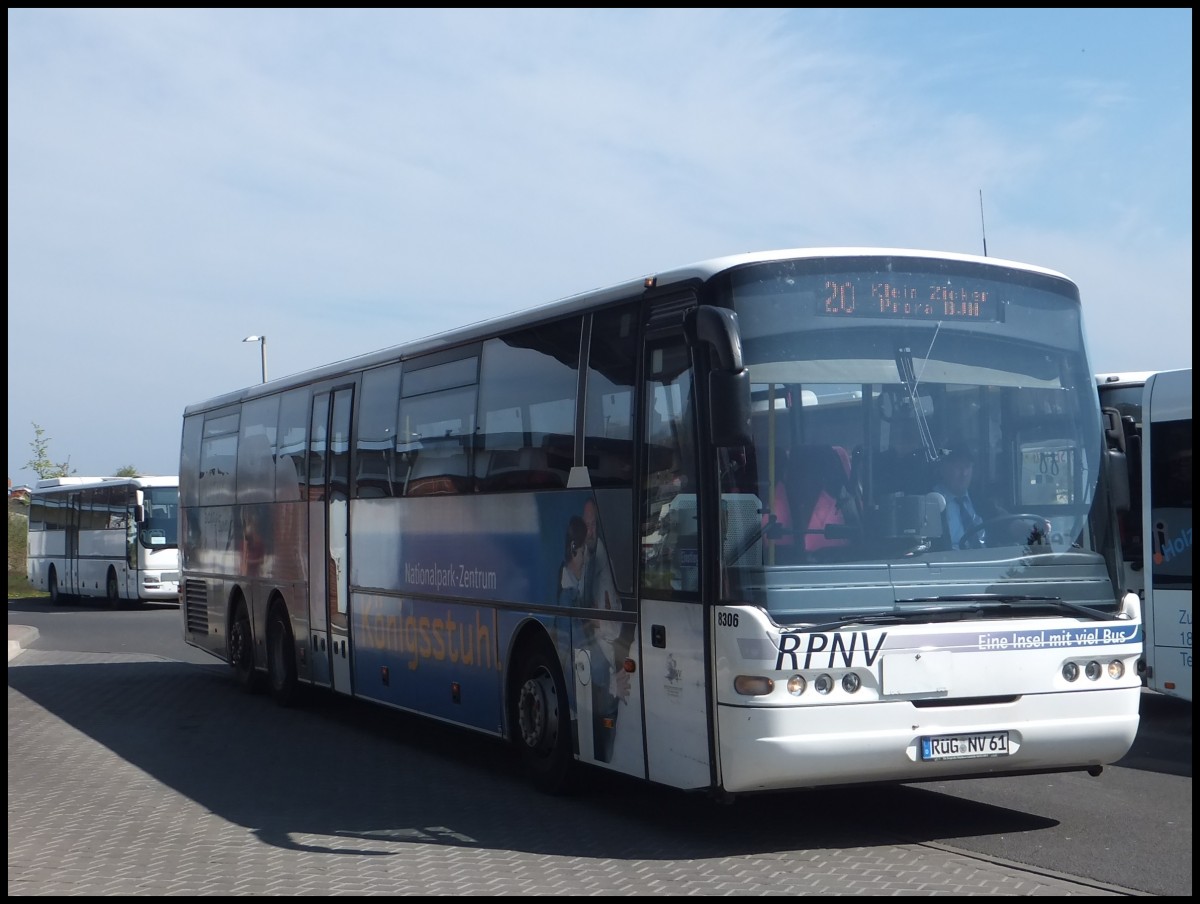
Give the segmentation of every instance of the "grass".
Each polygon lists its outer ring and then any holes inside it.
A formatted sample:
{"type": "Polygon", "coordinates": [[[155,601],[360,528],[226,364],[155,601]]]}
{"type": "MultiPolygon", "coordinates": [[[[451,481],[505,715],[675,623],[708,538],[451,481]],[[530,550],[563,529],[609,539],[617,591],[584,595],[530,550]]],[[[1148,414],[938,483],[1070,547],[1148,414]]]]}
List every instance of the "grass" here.
{"type": "Polygon", "coordinates": [[[46,598],[48,594],[33,588],[27,579],[26,560],[28,520],[27,506],[10,501],[8,516],[8,599],[46,598]]]}

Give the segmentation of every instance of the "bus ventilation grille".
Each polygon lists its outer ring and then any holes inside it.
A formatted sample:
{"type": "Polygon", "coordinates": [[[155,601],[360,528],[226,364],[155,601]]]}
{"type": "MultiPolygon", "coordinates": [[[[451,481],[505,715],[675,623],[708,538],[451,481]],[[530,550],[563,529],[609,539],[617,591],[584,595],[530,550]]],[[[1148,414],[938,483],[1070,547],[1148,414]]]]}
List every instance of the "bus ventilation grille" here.
{"type": "Polygon", "coordinates": [[[207,601],[207,587],[206,582],[199,580],[186,580],[185,585],[185,619],[188,632],[206,635],[209,633],[209,625],[207,601]]]}

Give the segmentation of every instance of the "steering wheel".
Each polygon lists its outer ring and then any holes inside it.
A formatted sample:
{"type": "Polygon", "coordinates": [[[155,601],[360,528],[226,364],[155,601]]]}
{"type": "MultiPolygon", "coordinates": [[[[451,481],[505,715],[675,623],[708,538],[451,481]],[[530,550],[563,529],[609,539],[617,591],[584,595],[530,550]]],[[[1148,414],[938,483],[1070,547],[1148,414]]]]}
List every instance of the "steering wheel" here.
{"type": "MultiPolygon", "coordinates": [[[[970,538],[982,532],[987,531],[988,545],[995,545],[996,535],[992,529],[1015,523],[1027,523],[1031,525],[1031,529],[1024,542],[1028,545],[1038,545],[1049,542],[1049,533],[1047,529],[1047,519],[1041,515],[1029,513],[1018,513],[1001,515],[986,519],[965,529],[959,545],[965,545],[970,538]]],[[[998,544],[1003,546],[1003,541],[998,544]]]]}

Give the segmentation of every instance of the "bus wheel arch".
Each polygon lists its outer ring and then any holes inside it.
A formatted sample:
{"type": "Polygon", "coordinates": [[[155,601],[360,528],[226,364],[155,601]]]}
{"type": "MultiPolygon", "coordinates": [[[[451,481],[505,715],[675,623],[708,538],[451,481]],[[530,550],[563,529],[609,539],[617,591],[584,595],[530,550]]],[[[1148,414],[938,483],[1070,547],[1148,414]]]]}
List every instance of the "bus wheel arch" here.
{"type": "Polygon", "coordinates": [[[234,670],[239,687],[249,692],[257,691],[262,679],[255,667],[253,633],[247,604],[240,590],[236,590],[231,600],[227,636],[227,660],[234,670]]]}
{"type": "Polygon", "coordinates": [[[538,789],[551,794],[560,794],[571,790],[574,770],[573,734],[570,703],[561,666],[550,642],[544,635],[527,634],[512,649],[506,692],[509,738],[516,752],[521,769],[538,789]]]}
{"type": "Polygon", "coordinates": [[[272,697],[279,705],[287,707],[296,704],[299,691],[296,658],[296,647],[286,603],[282,596],[276,593],[269,604],[267,624],[267,670],[268,688],[272,697]]]}

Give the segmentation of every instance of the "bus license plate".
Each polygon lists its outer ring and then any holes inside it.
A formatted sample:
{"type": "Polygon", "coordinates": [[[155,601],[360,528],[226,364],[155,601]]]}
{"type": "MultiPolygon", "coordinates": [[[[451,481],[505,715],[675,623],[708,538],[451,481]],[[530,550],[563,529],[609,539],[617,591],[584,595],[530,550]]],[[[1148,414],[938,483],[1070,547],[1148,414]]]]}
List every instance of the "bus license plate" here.
{"type": "Polygon", "coordinates": [[[1004,756],[1010,753],[1008,731],[927,737],[921,739],[922,749],[922,760],[929,761],[1004,756]]]}

